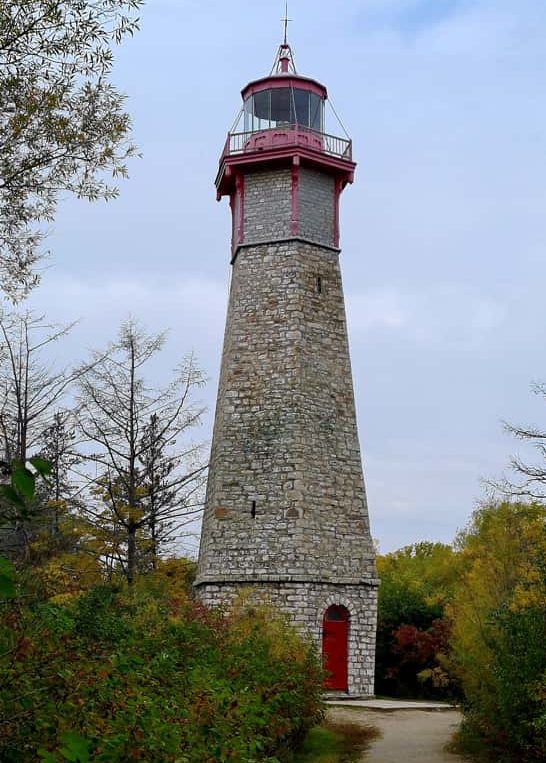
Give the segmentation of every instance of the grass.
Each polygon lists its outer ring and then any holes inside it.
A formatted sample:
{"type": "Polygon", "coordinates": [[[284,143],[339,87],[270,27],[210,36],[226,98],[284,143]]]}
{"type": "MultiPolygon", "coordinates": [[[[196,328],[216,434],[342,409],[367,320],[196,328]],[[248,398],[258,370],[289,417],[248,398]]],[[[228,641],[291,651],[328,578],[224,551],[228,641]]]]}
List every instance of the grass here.
{"type": "Polygon", "coordinates": [[[354,763],[367,748],[372,740],[378,736],[378,731],[372,727],[346,723],[327,723],[313,729],[309,734],[300,753],[295,756],[294,763],[354,763]]]}
{"type": "Polygon", "coordinates": [[[492,750],[490,746],[476,733],[463,722],[462,726],[455,732],[450,742],[445,748],[447,752],[458,755],[475,763],[497,763],[501,760],[501,750],[492,750]]]}

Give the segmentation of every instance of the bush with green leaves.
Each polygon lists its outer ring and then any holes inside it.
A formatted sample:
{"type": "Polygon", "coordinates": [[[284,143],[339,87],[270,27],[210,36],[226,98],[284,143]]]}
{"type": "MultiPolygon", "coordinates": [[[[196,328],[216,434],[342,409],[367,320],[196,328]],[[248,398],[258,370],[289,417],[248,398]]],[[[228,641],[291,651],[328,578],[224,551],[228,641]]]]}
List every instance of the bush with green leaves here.
{"type": "Polygon", "coordinates": [[[441,543],[421,542],[378,557],[377,564],[381,585],[379,591],[376,660],[376,694],[397,697],[451,699],[458,691],[448,667],[450,625],[445,615],[446,603],[450,600],[457,579],[458,561],[457,555],[452,547],[441,543]]]}
{"type": "Polygon", "coordinates": [[[460,679],[464,695],[465,719],[461,736],[463,747],[487,752],[488,758],[496,763],[538,763],[546,759],[546,508],[541,504],[501,502],[485,505],[476,511],[469,526],[460,536],[459,545],[464,564],[456,594],[448,609],[452,624],[452,648],[453,662],[460,679]]]}
{"type": "Polygon", "coordinates": [[[230,613],[211,612],[191,600],[176,581],[157,583],[153,576],[140,582],[134,591],[104,587],[93,589],[68,606],[42,602],[25,608],[15,602],[8,606],[0,627],[0,759],[5,763],[63,762],[125,763],[136,760],[158,763],[248,763],[285,760],[306,735],[307,730],[321,719],[321,668],[311,645],[302,641],[293,629],[267,609],[239,603],[230,613]]]}

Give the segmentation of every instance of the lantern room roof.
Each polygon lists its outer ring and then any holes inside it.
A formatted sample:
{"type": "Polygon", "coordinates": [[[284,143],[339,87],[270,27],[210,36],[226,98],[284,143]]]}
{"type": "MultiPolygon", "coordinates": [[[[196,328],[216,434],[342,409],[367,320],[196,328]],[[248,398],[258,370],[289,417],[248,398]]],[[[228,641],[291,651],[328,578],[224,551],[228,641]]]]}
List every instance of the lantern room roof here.
{"type": "Polygon", "coordinates": [[[298,88],[313,92],[318,95],[323,99],[327,99],[327,91],[326,87],[314,79],[291,73],[275,74],[252,81],[246,85],[241,92],[244,101],[251,95],[264,90],[280,88],[298,88]]]}

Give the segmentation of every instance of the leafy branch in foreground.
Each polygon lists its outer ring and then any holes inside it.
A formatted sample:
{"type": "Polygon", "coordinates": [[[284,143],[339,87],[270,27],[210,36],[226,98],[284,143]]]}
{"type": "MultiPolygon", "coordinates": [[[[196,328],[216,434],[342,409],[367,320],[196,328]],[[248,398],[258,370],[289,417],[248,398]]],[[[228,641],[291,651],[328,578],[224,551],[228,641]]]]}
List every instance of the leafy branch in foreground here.
{"type": "MultiPolygon", "coordinates": [[[[0,485],[0,522],[8,519],[17,521],[27,519],[32,513],[31,505],[36,493],[36,474],[46,480],[51,471],[51,466],[49,462],[39,457],[32,457],[26,465],[16,460],[12,463],[0,462],[0,468],[4,477],[10,480],[0,485]],[[34,471],[28,468],[29,465],[33,467],[34,471]]],[[[15,598],[15,568],[10,561],[0,556],[0,600],[15,598]]]]}
{"type": "Polygon", "coordinates": [[[127,174],[127,160],[137,152],[130,139],[131,121],[124,108],[125,98],[108,80],[113,64],[113,46],[139,28],[136,14],[143,0],[4,0],[0,5],[0,287],[11,300],[17,301],[37,283],[36,267],[42,255],[42,244],[46,233],[41,224],[53,220],[59,195],[66,190],[89,200],[114,198],[118,192],[116,186],[106,178],[108,172],[113,179],[127,174]]]}

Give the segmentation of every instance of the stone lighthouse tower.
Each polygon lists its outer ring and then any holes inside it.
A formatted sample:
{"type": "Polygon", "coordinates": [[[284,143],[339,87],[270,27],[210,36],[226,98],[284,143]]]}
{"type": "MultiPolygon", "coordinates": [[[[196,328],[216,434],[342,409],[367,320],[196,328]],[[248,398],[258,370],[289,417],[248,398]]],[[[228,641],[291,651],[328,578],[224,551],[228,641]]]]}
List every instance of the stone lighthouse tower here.
{"type": "Polygon", "coordinates": [[[242,91],[243,107],[234,131],[228,134],[216,180],[217,197],[229,196],[233,222],[231,252],[232,276],[196,586],[200,599],[209,606],[227,602],[245,588],[286,612],[301,630],[311,634],[322,653],[328,674],[326,688],[362,697],[373,694],[377,583],[360,455],[339,258],[339,205],[342,191],[355,175],[351,140],[327,134],[325,126],[326,87],[297,73],[287,40],[279,49],[271,75],[249,83],[242,91]]]}

